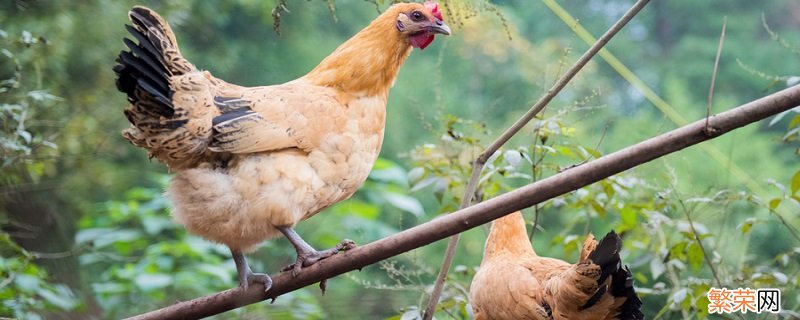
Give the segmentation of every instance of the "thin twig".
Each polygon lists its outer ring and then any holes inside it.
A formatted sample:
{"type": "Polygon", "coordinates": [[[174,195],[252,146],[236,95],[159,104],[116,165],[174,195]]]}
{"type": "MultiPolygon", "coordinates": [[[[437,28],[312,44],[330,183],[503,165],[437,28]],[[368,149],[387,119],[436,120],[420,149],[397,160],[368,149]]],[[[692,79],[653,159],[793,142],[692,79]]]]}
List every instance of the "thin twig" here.
{"type": "Polygon", "coordinates": [[[288,272],[273,275],[273,287],[266,294],[261,285],[252,285],[246,290],[236,288],[176,304],[133,317],[133,319],[171,319],[202,318],[275,297],[341,274],[358,269],[476,227],[513,212],[533,206],[645,163],[707,140],[712,139],[737,128],[753,123],[800,105],[800,86],[794,86],[717,115],[709,122],[717,129],[716,136],[710,137],[703,133],[704,121],[701,120],[607,155],[584,165],[535,182],[491,199],[440,217],[374,242],[331,257],[305,268],[295,276],[288,272]]]}
{"type": "Polygon", "coordinates": [[[530,234],[529,239],[532,242],[536,232],[538,226],[540,210],[539,209],[539,205],[535,205],[533,206],[534,212],[534,219],[532,225],[532,229],[530,234]]]}
{"type": "MultiPolygon", "coordinates": [[[[473,163],[472,175],[466,187],[461,203],[460,208],[465,208],[471,204],[472,197],[475,192],[480,174],[488,159],[536,116],[577,74],[641,9],[651,0],[638,0],[606,33],[602,35],[554,85],[550,90],[536,102],[533,106],[482,153],[478,157],[473,163]]],[[[449,240],[441,268],[436,280],[423,316],[423,320],[431,320],[441,295],[445,280],[453,259],[459,239],[459,235],[455,235],[449,240]]]]}
{"type": "Polygon", "coordinates": [[[768,207],[769,212],[777,216],[780,221],[797,241],[800,242],[800,233],[798,233],[797,229],[789,223],[787,222],[785,218],[774,209],[768,207]]]}
{"type": "MultiPolygon", "coordinates": [[[[678,202],[682,209],[689,224],[693,237],[695,241],[699,247],[703,255],[704,260],[710,269],[713,276],[718,287],[724,287],[718,275],[718,273],[705,248],[702,241],[699,236],[697,232],[688,210],[685,205],[684,201],[678,196],[678,202]]],[[[739,313],[733,313],[741,320],[745,320],[744,316],[739,313]]],[[[723,24],[723,31],[724,29],[724,22],[723,24]]],[[[674,185],[672,189],[675,189],[674,185]]],[[[705,119],[708,120],[708,117],[705,119]]]]}
{"type": "Polygon", "coordinates": [[[708,126],[708,119],[711,114],[711,110],[713,99],[713,94],[715,85],[716,75],[718,70],[718,66],[723,46],[726,30],[727,20],[727,16],[723,16],[723,23],[717,51],[713,68],[710,87],[709,89],[707,102],[706,125],[705,130],[707,134],[712,134],[713,128],[708,126]]]}
{"type": "Polygon", "coordinates": [[[67,251],[57,252],[37,252],[31,251],[32,256],[37,259],[61,259],[72,256],[75,256],[86,248],[86,246],[74,246],[67,251]]]}
{"type": "MultiPolygon", "coordinates": [[[[547,154],[546,152],[542,152],[541,156],[537,161],[536,154],[536,150],[535,146],[541,139],[541,126],[537,126],[534,132],[534,145],[531,149],[532,158],[531,171],[532,182],[536,181],[541,177],[542,173],[540,166],[547,154]],[[537,167],[539,170],[537,175],[537,167]]],[[[533,205],[534,213],[534,217],[532,225],[532,229],[530,234],[529,239],[532,242],[536,232],[538,226],[539,216],[539,205],[533,205]]]]}
{"type": "MultiPolygon", "coordinates": [[[[716,268],[713,264],[697,232],[688,210],[685,205],[683,199],[677,198],[678,202],[681,207],[688,222],[695,241],[698,245],[702,252],[705,261],[709,267],[713,276],[718,287],[724,287],[718,275],[716,268]]],[[[675,188],[673,185],[673,189],[675,188]]]]}
{"type": "MultiPolygon", "coordinates": [[[[598,150],[599,148],[602,144],[610,126],[609,122],[606,122],[606,124],[600,138],[597,143],[594,149],[594,150],[598,150]]],[[[582,165],[590,161],[591,160],[591,154],[589,154],[590,157],[588,157],[579,163],[578,164],[574,164],[560,170],[558,171],[561,172],[582,165]]]]}

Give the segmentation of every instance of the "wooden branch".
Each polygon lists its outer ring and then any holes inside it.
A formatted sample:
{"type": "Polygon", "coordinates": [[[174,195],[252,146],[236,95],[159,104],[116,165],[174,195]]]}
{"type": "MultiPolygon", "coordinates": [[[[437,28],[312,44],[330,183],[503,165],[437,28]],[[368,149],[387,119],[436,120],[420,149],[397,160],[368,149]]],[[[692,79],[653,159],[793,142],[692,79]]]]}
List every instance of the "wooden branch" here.
{"type": "Polygon", "coordinates": [[[157,310],[130,318],[133,319],[191,319],[211,316],[249,304],[273,298],[292,291],[350,271],[355,270],[478,226],[515,211],[529,207],[585,186],[668,154],[716,137],[735,129],[800,105],[800,86],[794,86],[709,118],[710,134],[706,133],[704,120],[700,120],[595,160],[475,205],[438,218],[388,237],[331,257],[306,268],[295,278],[286,272],[273,276],[273,288],[265,294],[261,285],[251,285],[247,291],[236,288],[188,301],[182,302],[157,310]]]}

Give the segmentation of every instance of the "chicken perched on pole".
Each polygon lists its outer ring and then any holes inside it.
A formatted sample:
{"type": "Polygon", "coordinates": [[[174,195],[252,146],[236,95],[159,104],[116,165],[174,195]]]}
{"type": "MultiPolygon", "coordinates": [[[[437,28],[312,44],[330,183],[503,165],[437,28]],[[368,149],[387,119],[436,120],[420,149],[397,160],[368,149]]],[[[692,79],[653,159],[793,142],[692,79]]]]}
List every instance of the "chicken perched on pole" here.
{"type": "Polygon", "coordinates": [[[483,259],[470,287],[470,301],[476,320],[528,319],[541,320],[580,320],[645,319],[640,310],[641,303],[634,290],[630,271],[621,265],[620,256],[621,239],[612,230],[598,243],[591,234],[586,239],[577,264],[570,264],[561,260],[538,256],[533,249],[529,240],[521,212],[515,212],[494,221],[487,239],[483,259]]]}
{"type": "Polygon", "coordinates": [[[353,246],[352,241],[346,240],[330,250],[316,251],[292,229],[297,223],[350,196],[363,184],[377,157],[383,140],[388,92],[401,66],[414,48],[425,49],[437,34],[450,35],[436,2],[394,4],[360,32],[344,43],[306,75],[284,84],[258,87],[245,87],[227,83],[196,67],[182,56],[172,30],[164,19],[148,8],[135,6],[128,14],[133,26],[125,26],[134,39],[123,39],[129,50],[120,52],[115,68],[118,89],[126,94],[131,105],[124,112],[131,125],[122,135],[134,145],[148,150],[149,156],[163,162],[175,173],[166,193],[174,205],[173,216],[191,232],[229,247],[237,268],[240,287],[260,282],[268,291],[272,282],[269,275],[251,272],[243,254],[254,250],[262,241],[284,235],[297,250],[297,260],[290,268],[296,273],[302,268],[353,246]]]}

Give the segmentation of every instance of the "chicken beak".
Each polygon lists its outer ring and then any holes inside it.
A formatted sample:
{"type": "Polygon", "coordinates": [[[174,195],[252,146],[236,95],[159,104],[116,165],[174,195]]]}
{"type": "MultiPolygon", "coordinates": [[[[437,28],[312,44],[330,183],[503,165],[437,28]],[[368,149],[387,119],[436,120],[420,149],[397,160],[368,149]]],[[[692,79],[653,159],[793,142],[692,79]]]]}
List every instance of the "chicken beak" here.
{"type": "Polygon", "coordinates": [[[436,19],[435,23],[430,26],[429,28],[429,32],[436,34],[450,35],[451,33],[451,29],[447,25],[443,23],[443,21],[436,19]]]}

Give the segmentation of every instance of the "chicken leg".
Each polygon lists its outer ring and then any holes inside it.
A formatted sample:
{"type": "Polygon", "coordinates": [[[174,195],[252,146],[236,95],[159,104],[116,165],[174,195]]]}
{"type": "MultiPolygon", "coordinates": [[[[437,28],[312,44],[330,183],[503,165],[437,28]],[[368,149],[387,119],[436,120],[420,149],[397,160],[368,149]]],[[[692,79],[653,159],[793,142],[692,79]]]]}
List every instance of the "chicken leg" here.
{"type": "MultiPolygon", "coordinates": [[[[345,251],[356,247],[355,243],[351,240],[347,239],[343,240],[334,247],[323,251],[318,251],[315,249],[299,236],[293,228],[289,227],[278,227],[279,231],[288,239],[295,248],[297,253],[297,259],[294,263],[284,268],[282,271],[286,271],[291,270],[293,276],[297,276],[303,267],[307,267],[319,261],[334,255],[340,251],[345,251]]],[[[323,292],[325,292],[326,279],[320,282],[320,287],[323,292]]]]}
{"type": "Polygon", "coordinates": [[[236,266],[239,281],[239,285],[242,289],[247,290],[250,283],[260,283],[265,286],[264,292],[268,292],[272,285],[272,280],[267,274],[259,273],[253,273],[246,260],[242,251],[235,249],[231,249],[231,253],[236,266]]]}

